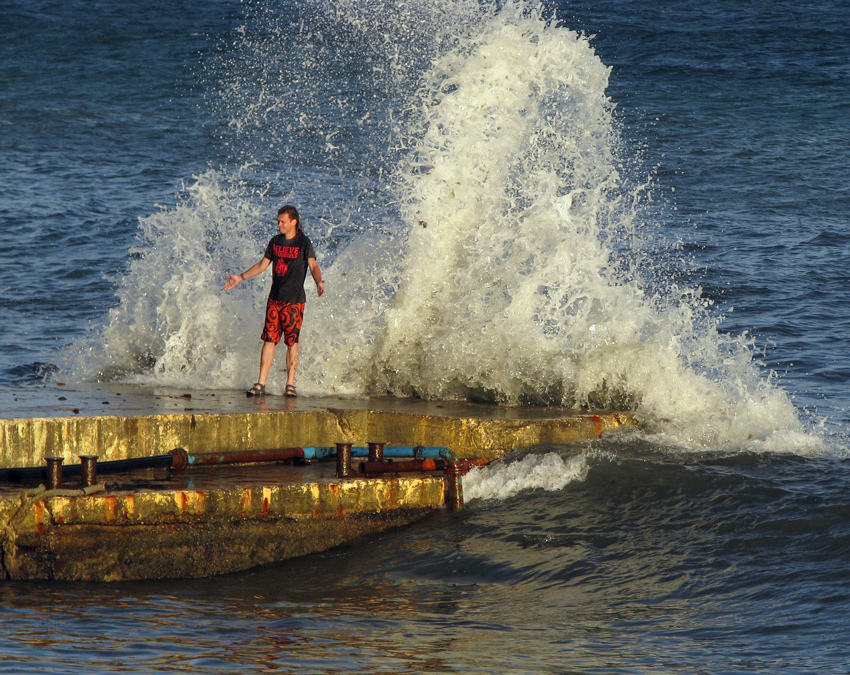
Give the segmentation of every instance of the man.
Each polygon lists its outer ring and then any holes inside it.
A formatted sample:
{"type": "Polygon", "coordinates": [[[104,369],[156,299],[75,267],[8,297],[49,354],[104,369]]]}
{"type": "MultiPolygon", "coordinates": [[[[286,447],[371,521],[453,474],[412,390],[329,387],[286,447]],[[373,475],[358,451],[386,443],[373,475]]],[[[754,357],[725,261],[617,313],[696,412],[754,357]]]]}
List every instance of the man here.
{"type": "Polygon", "coordinates": [[[308,267],[316,284],[318,297],[324,296],[324,283],[311,241],[302,232],[297,208],[288,204],[279,210],[277,221],[280,233],[270,240],[262,260],[241,274],[227,274],[228,279],[223,289],[229,291],[245,280],[258,275],[271,265],[273,270],[272,285],[267,303],[265,327],[261,337],[263,344],[261,352],[259,377],[256,383],[246,392],[247,396],[264,396],[267,378],[273,361],[276,346],[283,337],[287,348],[286,363],[287,371],[286,396],[296,397],[295,377],[298,364],[299,350],[298,343],[306,300],[304,284],[308,267]]]}

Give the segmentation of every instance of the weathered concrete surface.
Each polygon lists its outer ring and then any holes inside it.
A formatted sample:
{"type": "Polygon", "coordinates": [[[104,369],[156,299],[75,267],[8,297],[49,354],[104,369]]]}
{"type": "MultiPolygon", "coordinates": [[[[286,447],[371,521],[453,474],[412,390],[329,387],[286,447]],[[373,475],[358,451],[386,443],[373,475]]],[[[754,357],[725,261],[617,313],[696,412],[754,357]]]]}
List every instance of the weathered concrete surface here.
{"type": "Polygon", "coordinates": [[[225,573],[330,548],[348,541],[413,521],[445,505],[446,485],[442,475],[416,475],[390,478],[333,480],[201,491],[170,490],[96,494],[89,496],[51,496],[50,492],[24,491],[15,497],[0,500],[0,529],[2,533],[2,571],[7,579],[88,580],[111,581],[138,579],[199,577],[225,573]]]}
{"type": "Polygon", "coordinates": [[[405,446],[412,445],[450,446],[459,457],[499,457],[514,449],[541,443],[572,443],[597,437],[605,431],[635,422],[625,413],[565,414],[557,417],[530,419],[490,419],[472,416],[417,414],[378,410],[325,408],[309,410],[219,414],[187,414],[131,416],[51,417],[0,420],[0,467],[31,467],[43,465],[45,456],[62,456],[66,464],[79,463],[78,455],[97,455],[100,462],[165,454],[178,446],[195,453],[269,449],[285,447],[332,446],[337,442],[349,442],[360,445],[373,441],[405,446]]]}
{"type": "MultiPolygon", "coordinates": [[[[0,570],[8,579],[118,580],[216,575],[329,548],[418,518],[446,504],[446,485],[443,476],[410,475],[401,477],[338,480],[319,478],[236,487],[239,482],[202,489],[139,490],[81,496],[9,491],[0,498],[0,570]]],[[[628,413],[608,412],[590,413],[551,409],[515,408],[461,403],[392,400],[290,399],[275,397],[247,401],[241,392],[128,392],[128,387],[72,391],[57,386],[52,389],[63,408],[37,398],[48,390],[40,389],[25,401],[5,401],[7,418],[0,419],[0,468],[44,466],[44,456],[62,456],[66,465],[79,463],[78,455],[96,455],[103,461],[162,455],[179,446],[192,453],[272,449],[299,446],[332,446],[336,443],[449,446],[460,457],[497,458],[512,450],[542,443],[575,443],[636,422],[628,413]],[[22,408],[39,415],[7,416],[22,408]],[[102,416],[105,406],[115,414],[102,416]]]]}

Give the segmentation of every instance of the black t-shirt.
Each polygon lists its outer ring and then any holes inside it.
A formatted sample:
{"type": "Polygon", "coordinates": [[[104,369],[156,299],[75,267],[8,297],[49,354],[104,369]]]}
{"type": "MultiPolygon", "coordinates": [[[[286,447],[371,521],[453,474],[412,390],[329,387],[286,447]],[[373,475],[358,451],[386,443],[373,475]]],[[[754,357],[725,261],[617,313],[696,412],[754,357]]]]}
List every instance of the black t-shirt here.
{"type": "Polygon", "coordinates": [[[279,234],[273,237],[268,244],[264,257],[270,260],[273,273],[273,279],[269,297],[280,302],[293,303],[306,303],[304,284],[308,268],[308,259],[316,257],[312,243],[303,233],[299,233],[292,239],[286,239],[285,235],[279,234]]]}

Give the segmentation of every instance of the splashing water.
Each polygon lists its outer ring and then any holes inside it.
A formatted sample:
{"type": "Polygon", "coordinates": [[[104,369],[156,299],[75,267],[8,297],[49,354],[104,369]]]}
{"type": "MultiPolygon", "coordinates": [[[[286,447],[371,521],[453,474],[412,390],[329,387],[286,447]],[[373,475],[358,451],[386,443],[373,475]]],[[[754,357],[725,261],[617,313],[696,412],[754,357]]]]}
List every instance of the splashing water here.
{"type": "MultiPolygon", "coordinates": [[[[229,296],[210,291],[221,286],[220,256],[237,257],[240,251],[254,243],[253,232],[262,213],[255,202],[235,197],[236,190],[214,170],[195,178],[178,201],[177,207],[141,219],[140,244],[130,251],[131,258],[126,275],[119,281],[117,306],[110,310],[106,325],[99,334],[77,345],[73,367],[78,377],[86,379],[117,380],[201,387],[220,384],[240,375],[242,367],[230,349],[244,329],[239,323],[245,310],[245,295],[229,296]]],[[[264,304],[263,293],[256,293],[249,303],[258,316],[264,304]]]]}
{"type": "Polygon", "coordinates": [[[211,171],[197,178],[176,208],[142,219],[141,239],[102,334],[80,347],[74,369],[80,377],[117,378],[201,387],[242,387],[254,377],[258,356],[260,326],[267,285],[259,280],[228,295],[219,291],[225,271],[239,271],[257,261],[270,235],[278,202],[292,201],[301,208],[329,282],[327,296],[320,301],[308,293],[298,385],[304,393],[472,398],[511,403],[634,409],[658,433],[680,444],[702,447],[742,446],[755,439],[802,434],[801,423],[786,393],[760,374],[747,339],[723,335],[698,290],[647,282],[646,272],[637,262],[642,254],[641,185],[634,185],[606,91],[610,70],[599,60],[586,38],[546,18],[540,8],[517,1],[491,5],[469,2],[339,2],[308,6],[295,27],[276,17],[278,28],[246,41],[243,57],[258,73],[230,79],[227,112],[239,170],[211,171]],[[287,49],[295,31],[300,49],[287,49]]]}
{"type": "Polygon", "coordinates": [[[467,501],[478,499],[505,499],[522,491],[532,489],[541,489],[549,491],[561,490],[571,483],[584,481],[587,477],[589,467],[586,454],[582,454],[566,459],[552,452],[539,455],[529,455],[519,460],[504,464],[496,464],[474,468],[464,479],[464,496],[467,501]]]}

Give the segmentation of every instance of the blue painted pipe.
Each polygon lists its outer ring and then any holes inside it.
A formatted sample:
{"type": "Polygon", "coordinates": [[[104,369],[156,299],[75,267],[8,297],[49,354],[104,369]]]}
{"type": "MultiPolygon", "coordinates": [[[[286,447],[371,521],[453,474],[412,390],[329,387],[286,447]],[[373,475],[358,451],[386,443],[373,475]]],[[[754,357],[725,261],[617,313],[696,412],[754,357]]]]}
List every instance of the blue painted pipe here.
{"type": "MultiPolygon", "coordinates": [[[[177,448],[167,455],[99,462],[96,469],[100,473],[121,473],[143,468],[161,467],[181,471],[192,465],[228,464],[233,463],[249,463],[261,461],[278,461],[291,458],[316,459],[324,459],[336,457],[337,451],[336,447],[306,447],[224,453],[188,453],[183,449],[177,448]]],[[[384,457],[405,458],[416,457],[420,458],[453,460],[457,459],[450,448],[443,446],[385,446],[383,452],[384,457]]],[[[46,467],[0,469],[0,481],[21,482],[28,480],[44,480],[47,474],[46,467]]],[[[352,457],[368,457],[369,453],[368,447],[356,446],[352,448],[352,457]]],[[[79,475],[82,470],[82,465],[70,465],[62,468],[65,475],[79,475]]]]}
{"type": "MultiPolygon", "coordinates": [[[[450,448],[443,446],[385,446],[383,452],[384,457],[409,457],[453,459],[454,455],[450,448]]],[[[337,452],[336,447],[303,447],[303,459],[323,459],[336,457],[337,452]]],[[[368,448],[364,446],[352,446],[352,457],[368,457],[368,448]]]]}

